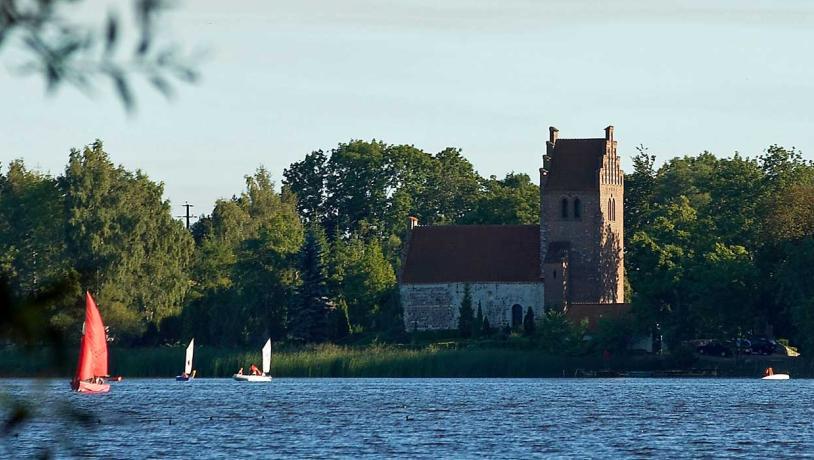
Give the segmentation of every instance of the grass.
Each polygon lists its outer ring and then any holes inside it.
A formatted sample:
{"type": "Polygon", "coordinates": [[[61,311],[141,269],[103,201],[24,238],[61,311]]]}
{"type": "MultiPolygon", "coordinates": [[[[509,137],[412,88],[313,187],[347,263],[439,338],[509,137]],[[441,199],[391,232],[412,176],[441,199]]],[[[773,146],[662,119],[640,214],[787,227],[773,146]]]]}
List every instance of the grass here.
{"type": "MultiPolygon", "coordinates": [[[[546,355],[532,350],[500,349],[448,349],[433,346],[418,348],[378,345],[363,347],[351,347],[331,345],[276,351],[272,358],[272,375],[291,377],[534,377],[572,375],[575,369],[601,366],[600,360],[593,358],[578,358],[546,355]]],[[[128,349],[114,348],[110,350],[110,374],[128,377],[171,377],[183,370],[184,346],[128,349]]],[[[69,377],[73,372],[74,360],[55,367],[49,364],[51,360],[48,350],[42,349],[29,350],[7,348],[0,350],[0,377],[55,376],[69,377]]],[[[229,377],[240,367],[247,369],[251,363],[260,365],[261,359],[260,352],[204,347],[197,347],[194,366],[199,377],[229,377]]]]}
{"type": "MultiPolygon", "coordinates": [[[[457,348],[444,344],[416,347],[371,344],[363,347],[328,345],[276,350],[272,359],[272,375],[290,377],[571,377],[577,369],[600,370],[609,367],[619,370],[653,370],[678,368],[668,359],[663,360],[656,357],[616,357],[608,364],[597,356],[574,357],[545,354],[538,350],[522,348],[457,348]]],[[[182,371],[185,347],[115,348],[110,349],[110,374],[128,377],[173,377],[182,371]]],[[[52,366],[51,353],[46,349],[28,350],[8,347],[0,350],[0,377],[72,376],[76,357],[63,358],[52,366]]],[[[261,364],[260,352],[200,346],[196,348],[195,365],[198,377],[229,377],[240,367],[247,369],[251,363],[261,364]]],[[[775,362],[760,360],[715,360],[696,363],[692,367],[716,368],[722,376],[758,376],[767,365],[773,365],[776,371],[789,371],[795,377],[814,376],[814,362],[800,358],[775,362]]]]}

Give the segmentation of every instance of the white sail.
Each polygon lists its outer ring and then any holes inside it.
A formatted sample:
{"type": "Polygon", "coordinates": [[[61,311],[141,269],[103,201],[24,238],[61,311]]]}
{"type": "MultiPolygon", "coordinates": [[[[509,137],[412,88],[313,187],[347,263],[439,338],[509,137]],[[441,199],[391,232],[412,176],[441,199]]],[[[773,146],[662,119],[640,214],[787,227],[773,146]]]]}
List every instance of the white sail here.
{"type": "Polygon", "coordinates": [[[187,375],[191,374],[192,370],[192,365],[194,349],[194,337],[190,342],[186,350],[186,358],[184,371],[187,375]]]}
{"type": "Polygon", "coordinates": [[[271,341],[272,340],[268,339],[262,350],[262,355],[263,363],[262,370],[264,374],[268,374],[270,370],[271,360],[271,341]]]}

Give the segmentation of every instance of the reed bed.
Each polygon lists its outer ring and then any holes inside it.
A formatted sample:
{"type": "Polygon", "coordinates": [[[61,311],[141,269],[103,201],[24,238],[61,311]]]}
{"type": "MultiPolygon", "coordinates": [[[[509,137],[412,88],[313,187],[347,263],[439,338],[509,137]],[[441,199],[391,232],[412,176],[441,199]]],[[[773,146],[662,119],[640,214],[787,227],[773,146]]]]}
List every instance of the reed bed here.
{"type": "MultiPolygon", "coordinates": [[[[271,375],[278,377],[463,377],[471,378],[484,377],[572,377],[577,370],[598,370],[610,368],[618,370],[656,370],[671,365],[655,358],[619,357],[609,363],[598,357],[582,357],[549,355],[534,349],[482,348],[448,349],[434,346],[416,348],[388,345],[373,345],[365,347],[349,347],[333,345],[322,345],[313,347],[283,349],[273,352],[271,375]]],[[[185,346],[130,349],[112,348],[110,352],[110,373],[130,378],[145,377],[173,377],[182,371],[185,346]]],[[[55,366],[52,352],[45,349],[27,349],[0,348],[0,377],[69,377],[73,372],[76,360],[63,358],[61,364],[55,366]]],[[[198,377],[229,377],[241,367],[246,371],[251,364],[261,365],[260,352],[199,346],[196,350],[194,366],[198,377]]],[[[758,376],[768,361],[720,361],[702,363],[704,368],[716,368],[721,376],[758,376]]],[[[774,364],[776,370],[790,371],[796,377],[814,377],[814,361],[795,359],[774,364]]]]}

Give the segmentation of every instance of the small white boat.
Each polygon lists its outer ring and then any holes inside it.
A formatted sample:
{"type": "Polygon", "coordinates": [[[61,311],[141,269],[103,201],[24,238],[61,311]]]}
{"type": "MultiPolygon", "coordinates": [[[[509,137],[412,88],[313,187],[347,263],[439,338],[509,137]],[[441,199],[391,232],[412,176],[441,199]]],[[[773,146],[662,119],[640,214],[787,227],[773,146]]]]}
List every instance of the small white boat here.
{"type": "Polygon", "coordinates": [[[262,374],[258,375],[238,373],[233,375],[234,380],[238,381],[253,382],[271,382],[272,378],[269,374],[271,362],[271,339],[268,339],[262,350],[262,357],[263,361],[262,366],[262,374]]]}
{"type": "Polygon", "coordinates": [[[781,373],[775,373],[772,367],[765,368],[764,375],[761,380],[786,380],[790,379],[789,374],[781,373]]]}
{"type": "Polygon", "coordinates": [[[769,375],[762,377],[762,380],[789,380],[790,378],[789,374],[784,374],[780,373],[782,374],[775,374],[769,375]]]}
{"type": "Polygon", "coordinates": [[[186,350],[185,365],[184,372],[180,375],[176,376],[176,381],[188,381],[193,380],[195,376],[195,372],[192,368],[192,364],[194,351],[194,337],[190,342],[186,350]]]}

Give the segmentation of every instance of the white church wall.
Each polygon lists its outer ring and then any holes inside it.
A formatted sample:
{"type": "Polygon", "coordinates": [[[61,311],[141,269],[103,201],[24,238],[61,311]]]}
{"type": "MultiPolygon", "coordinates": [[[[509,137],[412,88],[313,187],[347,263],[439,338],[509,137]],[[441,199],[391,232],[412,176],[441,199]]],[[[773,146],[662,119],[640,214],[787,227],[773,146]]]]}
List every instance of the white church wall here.
{"type": "Polygon", "coordinates": [[[470,286],[473,308],[476,315],[479,305],[485,317],[493,327],[499,327],[511,323],[512,307],[517,304],[521,306],[524,316],[529,306],[533,310],[536,318],[540,318],[543,313],[544,295],[543,282],[528,283],[485,282],[478,283],[401,284],[400,293],[404,314],[405,329],[409,331],[416,330],[440,330],[457,328],[460,307],[463,299],[466,284],[470,286]]]}

